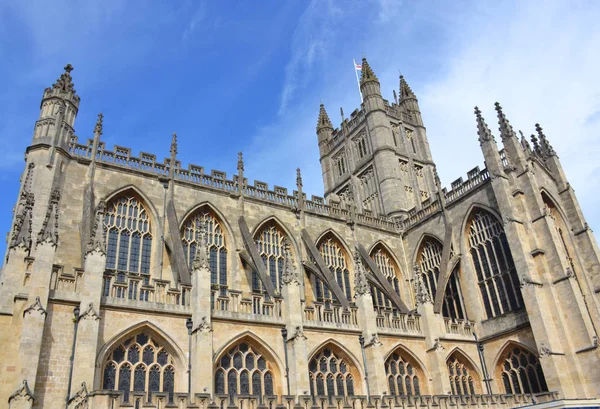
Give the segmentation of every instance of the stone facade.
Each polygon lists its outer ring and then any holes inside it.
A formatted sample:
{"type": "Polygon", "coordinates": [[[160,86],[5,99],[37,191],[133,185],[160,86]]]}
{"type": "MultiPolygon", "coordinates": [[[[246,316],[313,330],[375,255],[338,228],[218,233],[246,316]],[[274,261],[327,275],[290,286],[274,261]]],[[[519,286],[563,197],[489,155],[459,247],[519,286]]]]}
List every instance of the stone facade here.
{"type": "Polygon", "coordinates": [[[515,407],[559,399],[596,398],[600,395],[600,352],[598,345],[600,274],[600,253],[558,159],[539,124],[531,142],[517,136],[497,103],[502,150],[476,107],[477,130],[486,165],[442,190],[431,155],[416,96],[401,76],[399,98],[391,104],[381,97],[379,80],[363,58],[361,85],[364,103],[335,130],[323,105],[320,109],[317,129],[326,198],[305,196],[299,169],[295,191],[246,180],[241,153],[236,176],[191,165],[184,169],[177,159],[177,136],[173,135],[169,157],[160,163],[154,154],[132,155],[130,149],[118,146],[109,151],[102,140],[103,116],[99,115],[93,138],[81,143],[73,131],[80,101],[73,85],[70,64],[54,85],[45,90],[25,166],[2,275],[0,299],[0,400],[10,408],[226,407],[284,407],[428,406],[515,407]]]}

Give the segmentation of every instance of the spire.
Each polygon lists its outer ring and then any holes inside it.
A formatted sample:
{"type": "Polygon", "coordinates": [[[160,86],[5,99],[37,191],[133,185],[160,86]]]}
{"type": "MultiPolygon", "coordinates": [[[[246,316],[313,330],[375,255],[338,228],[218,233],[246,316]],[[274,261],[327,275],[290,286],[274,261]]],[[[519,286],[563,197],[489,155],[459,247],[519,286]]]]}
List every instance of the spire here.
{"type": "Polygon", "coordinates": [[[363,84],[364,82],[371,81],[377,81],[378,83],[378,79],[374,73],[366,59],[366,58],[363,57],[362,62],[362,66],[360,83],[363,84]]]}
{"type": "Polygon", "coordinates": [[[47,242],[57,247],[58,241],[58,205],[60,198],[60,191],[56,187],[51,194],[45,218],[43,222],[41,230],[38,234],[37,243],[47,242]]]}
{"type": "Polygon", "coordinates": [[[551,156],[556,156],[556,153],[553,148],[548,141],[539,123],[536,123],[535,126],[539,137],[541,153],[546,157],[551,156]]]}
{"type": "MultiPolygon", "coordinates": [[[[354,258],[355,276],[354,285],[355,295],[357,296],[370,295],[370,290],[368,282],[366,275],[366,271],[361,259],[359,252],[356,249],[354,253],[354,258]]],[[[363,67],[364,70],[364,64],[363,67]]]]}
{"type": "Polygon", "coordinates": [[[94,130],[94,136],[98,135],[99,138],[103,133],[103,114],[99,112],[98,117],[94,130]]]}
{"type": "Polygon", "coordinates": [[[504,141],[509,138],[516,137],[516,135],[513,129],[508,120],[503,112],[499,102],[495,102],[495,108],[497,112],[499,126],[500,124],[499,131],[500,131],[502,140],[504,141]]]}
{"type": "Polygon", "coordinates": [[[52,86],[53,90],[65,93],[71,92],[74,94],[76,93],[70,72],[74,69],[71,64],[67,64],[64,68],[65,71],[52,86]]]}
{"type": "Polygon", "coordinates": [[[192,263],[192,270],[195,271],[202,269],[209,269],[209,261],[208,248],[206,242],[206,223],[201,221],[200,225],[198,243],[196,247],[196,251],[192,263]]]}
{"type": "Polygon", "coordinates": [[[105,244],[106,240],[105,235],[104,219],[106,208],[106,202],[103,200],[101,200],[97,207],[93,227],[92,225],[91,235],[89,240],[87,244],[86,255],[90,253],[95,251],[103,255],[107,254],[105,244]]]}
{"type": "Polygon", "coordinates": [[[329,129],[333,130],[333,127],[327,113],[323,104],[320,104],[319,117],[318,115],[317,132],[318,132],[322,129],[329,129]]]}
{"type": "Polygon", "coordinates": [[[406,81],[403,75],[400,75],[400,88],[399,86],[400,94],[400,102],[401,102],[406,99],[411,98],[416,98],[415,94],[414,93],[406,81]]]}
{"type": "Polygon", "coordinates": [[[487,141],[494,141],[494,138],[491,132],[481,114],[481,112],[477,106],[476,106],[474,111],[476,115],[477,125],[479,139],[480,145],[487,141]]]}

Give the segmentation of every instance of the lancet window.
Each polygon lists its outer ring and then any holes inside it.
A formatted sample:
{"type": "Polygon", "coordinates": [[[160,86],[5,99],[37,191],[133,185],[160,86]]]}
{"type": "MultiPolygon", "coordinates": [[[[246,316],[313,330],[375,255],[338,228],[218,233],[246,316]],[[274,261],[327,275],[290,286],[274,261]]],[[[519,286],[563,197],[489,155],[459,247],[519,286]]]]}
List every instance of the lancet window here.
{"type": "MultiPolygon", "coordinates": [[[[281,279],[284,266],[285,250],[284,246],[285,236],[283,232],[275,223],[271,222],[264,227],[257,235],[255,241],[260,255],[266,268],[268,274],[275,288],[279,291],[281,290],[281,279]]],[[[264,288],[257,273],[253,271],[252,276],[252,287],[253,291],[258,292],[263,291],[264,288]]]]}
{"type": "MultiPolygon", "coordinates": [[[[436,295],[443,249],[441,243],[433,239],[427,239],[421,247],[418,262],[423,279],[433,300],[436,295]]],[[[458,274],[458,266],[451,274],[444,293],[444,301],[442,307],[442,313],[444,317],[455,319],[465,319],[464,306],[458,274]]]]}
{"type": "Polygon", "coordinates": [[[329,348],[324,348],[321,352],[312,358],[309,363],[309,368],[310,390],[312,396],[354,396],[355,392],[354,378],[350,371],[349,363],[329,348]]]}
{"type": "Polygon", "coordinates": [[[226,243],[222,226],[218,219],[207,209],[203,208],[198,210],[190,217],[183,227],[182,232],[182,239],[185,256],[189,266],[191,266],[200,240],[200,236],[201,226],[204,225],[206,237],[206,243],[209,254],[209,265],[211,273],[211,284],[219,288],[219,294],[224,296],[227,292],[227,252],[226,243]]]}
{"type": "Polygon", "coordinates": [[[486,312],[488,317],[494,317],[522,307],[524,305],[520,289],[519,281],[504,229],[499,221],[487,211],[479,210],[474,213],[468,226],[470,250],[486,312]]]}
{"type": "Polygon", "coordinates": [[[274,382],[273,369],[271,363],[256,349],[248,343],[243,342],[231,348],[231,349],[219,359],[218,368],[215,373],[215,392],[218,394],[241,395],[255,395],[259,396],[268,395],[274,395],[274,382]]]}
{"type": "Polygon", "coordinates": [[[365,134],[355,140],[359,159],[361,159],[366,156],[368,152],[367,147],[367,143],[365,134]]]}
{"type": "MultiPolygon", "coordinates": [[[[347,256],[342,246],[337,240],[332,237],[327,237],[321,241],[318,247],[325,264],[329,269],[348,300],[352,300],[350,274],[347,265],[347,256]]],[[[319,301],[329,303],[334,301],[334,297],[327,286],[319,279],[314,277],[315,298],[319,301]]]]}
{"type": "Polygon", "coordinates": [[[472,395],[476,393],[475,382],[472,368],[463,362],[457,354],[453,354],[448,360],[447,363],[449,374],[449,378],[453,395],[472,395]]]}
{"type": "MultiPolygon", "coordinates": [[[[380,245],[373,249],[370,256],[374,261],[380,271],[392,286],[398,295],[400,296],[400,286],[398,278],[399,273],[399,269],[389,253],[380,245]]],[[[371,294],[375,308],[392,308],[391,301],[377,288],[371,285],[371,294]]]]}
{"type": "Polygon", "coordinates": [[[409,396],[414,395],[420,395],[421,393],[419,375],[413,364],[400,352],[394,352],[385,362],[386,375],[388,380],[389,391],[391,395],[409,396]]]}
{"type": "MultiPolygon", "coordinates": [[[[173,357],[160,343],[145,332],[141,332],[128,338],[113,348],[108,355],[108,358],[104,365],[102,375],[102,390],[117,390],[123,392],[125,402],[129,401],[131,392],[163,392],[168,393],[169,401],[172,402],[175,388],[175,370],[173,357]]],[[[148,393],[147,399],[152,398],[148,393]]]]}
{"type": "Polygon", "coordinates": [[[539,360],[533,353],[523,348],[511,346],[501,362],[502,368],[502,378],[506,394],[537,393],[548,391],[547,385],[545,379],[539,360]]]}
{"type": "Polygon", "coordinates": [[[346,173],[347,168],[346,170],[345,151],[343,150],[336,156],[335,156],[333,160],[334,162],[337,176],[341,176],[346,173]]]}

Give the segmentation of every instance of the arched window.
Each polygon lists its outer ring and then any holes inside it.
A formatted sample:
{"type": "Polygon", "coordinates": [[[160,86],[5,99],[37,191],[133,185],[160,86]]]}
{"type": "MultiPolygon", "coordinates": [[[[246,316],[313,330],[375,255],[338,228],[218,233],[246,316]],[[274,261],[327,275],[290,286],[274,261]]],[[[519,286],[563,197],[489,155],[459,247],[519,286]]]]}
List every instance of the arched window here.
{"type": "Polygon", "coordinates": [[[400,350],[392,354],[385,362],[386,375],[387,375],[389,391],[391,395],[409,396],[422,394],[420,385],[419,374],[415,366],[400,350]]]}
{"type": "Polygon", "coordinates": [[[548,391],[544,375],[539,361],[537,357],[529,351],[523,348],[511,345],[504,354],[500,362],[504,387],[507,394],[538,393],[548,391]]]}
{"type": "MultiPolygon", "coordinates": [[[[116,282],[125,282],[128,276],[140,277],[146,285],[149,284],[150,274],[150,265],[152,245],[152,239],[150,219],[147,211],[138,197],[129,194],[120,196],[112,200],[107,204],[104,223],[107,233],[107,242],[106,269],[116,271],[116,282]]],[[[135,298],[135,291],[129,298],[135,298]]],[[[130,287],[129,292],[133,292],[130,287]]]]}
{"type": "Polygon", "coordinates": [[[447,363],[449,374],[449,378],[453,395],[471,395],[476,394],[476,389],[475,385],[477,377],[474,374],[475,371],[470,367],[460,355],[455,353],[448,359],[447,363]]]}
{"type": "Polygon", "coordinates": [[[113,347],[104,363],[102,389],[107,390],[118,390],[123,392],[125,401],[129,401],[129,395],[131,391],[158,392],[165,392],[169,394],[169,399],[172,403],[175,386],[175,371],[173,358],[158,341],[144,332],[139,332],[113,347]]]}
{"type": "Polygon", "coordinates": [[[542,196],[545,207],[545,211],[551,220],[550,225],[553,225],[558,235],[558,239],[560,240],[560,245],[558,243],[559,255],[567,261],[573,273],[576,271],[573,256],[571,255],[575,254],[575,250],[569,238],[569,230],[564,220],[553,201],[543,192],[542,196]],[[564,253],[561,255],[561,248],[564,253]]]}
{"type": "Polygon", "coordinates": [[[491,318],[508,312],[523,307],[523,301],[516,269],[513,260],[504,230],[500,222],[488,212],[483,210],[476,210],[468,223],[470,251],[487,315],[491,318]]]}
{"type": "MultiPolygon", "coordinates": [[[[284,260],[285,256],[284,247],[285,234],[274,222],[270,222],[259,231],[254,238],[260,255],[275,289],[281,291],[281,279],[284,267],[284,260]]],[[[253,271],[252,276],[252,289],[256,292],[263,292],[264,288],[257,273],[253,271]]]]}
{"type": "Polygon", "coordinates": [[[182,233],[182,239],[185,257],[189,266],[191,266],[195,255],[197,246],[200,239],[200,233],[201,225],[204,225],[206,234],[206,243],[209,254],[209,262],[211,273],[211,285],[219,287],[219,295],[227,296],[227,249],[223,229],[219,221],[213,214],[205,208],[201,208],[191,215],[183,226],[182,233]]]}
{"type": "Polygon", "coordinates": [[[242,342],[231,348],[222,356],[218,362],[218,367],[215,373],[215,394],[242,395],[254,395],[261,396],[274,394],[273,373],[272,364],[255,348],[246,342],[242,342]]]}
{"type": "MultiPolygon", "coordinates": [[[[327,236],[320,241],[318,247],[322,257],[326,265],[330,270],[348,300],[352,301],[350,274],[347,265],[347,255],[339,241],[331,236],[327,236]]],[[[331,302],[335,299],[326,285],[322,282],[318,278],[314,277],[315,298],[319,301],[323,301],[327,303],[331,302]]]]}
{"type": "MultiPolygon", "coordinates": [[[[423,279],[432,298],[435,299],[440,270],[443,249],[441,243],[433,239],[427,238],[421,246],[418,258],[418,262],[423,279]]],[[[444,301],[442,307],[442,313],[444,317],[455,319],[465,319],[464,307],[458,274],[458,267],[456,267],[451,274],[444,293],[444,301]]]]}
{"type": "Polygon", "coordinates": [[[310,393],[314,396],[354,396],[355,392],[354,376],[350,367],[350,363],[337,354],[329,347],[324,348],[310,360],[309,365],[310,393]]]}
{"type": "MultiPolygon", "coordinates": [[[[380,244],[373,249],[370,256],[373,259],[379,270],[386,278],[400,297],[400,286],[398,277],[399,273],[399,268],[387,250],[380,244]]],[[[373,305],[377,308],[391,308],[392,306],[391,301],[377,288],[371,285],[371,293],[373,301],[373,305]]]]}

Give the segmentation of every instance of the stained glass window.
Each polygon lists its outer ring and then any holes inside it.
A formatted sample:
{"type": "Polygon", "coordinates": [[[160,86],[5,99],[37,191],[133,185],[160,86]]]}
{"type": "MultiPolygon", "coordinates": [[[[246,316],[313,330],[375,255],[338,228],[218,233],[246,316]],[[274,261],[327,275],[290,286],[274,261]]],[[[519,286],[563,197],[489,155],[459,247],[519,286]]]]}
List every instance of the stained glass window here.
{"type": "Polygon", "coordinates": [[[532,393],[538,393],[548,391],[548,389],[540,363],[537,357],[529,351],[521,347],[511,346],[504,355],[504,359],[500,360],[500,364],[502,367],[502,377],[505,390],[507,394],[532,393]]]}
{"type": "Polygon", "coordinates": [[[487,316],[492,317],[523,307],[523,302],[517,273],[502,224],[488,212],[483,210],[478,210],[473,214],[468,225],[470,252],[475,269],[487,316]]]}
{"type": "Polygon", "coordinates": [[[273,384],[272,369],[271,365],[256,348],[246,342],[242,342],[228,350],[219,360],[220,365],[215,373],[215,392],[219,394],[240,395],[273,395],[273,384]]]}
{"type": "Polygon", "coordinates": [[[391,395],[409,396],[420,394],[419,381],[419,377],[418,373],[414,368],[412,362],[400,351],[392,353],[385,363],[386,374],[388,378],[389,391],[391,395]]]}
{"type": "Polygon", "coordinates": [[[220,295],[226,295],[227,287],[227,249],[223,227],[214,214],[205,208],[201,208],[194,213],[187,221],[184,225],[182,231],[182,239],[185,257],[190,267],[195,255],[197,246],[200,239],[200,225],[205,225],[206,243],[209,253],[209,267],[211,271],[211,284],[218,286],[220,295]]]}
{"type": "Polygon", "coordinates": [[[309,374],[311,393],[314,395],[316,389],[317,395],[340,396],[354,396],[354,387],[352,375],[347,370],[347,362],[337,354],[330,348],[324,348],[309,361],[309,374]]]}
{"type": "Polygon", "coordinates": [[[104,365],[102,385],[104,390],[121,390],[127,398],[130,391],[161,392],[168,392],[173,395],[175,384],[175,371],[173,365],[173,360],[171,356],[158,341],[143,331],[134,336],[130,337],[113,347],[112,351],[107,354],[109,358],[104,365]]]}

